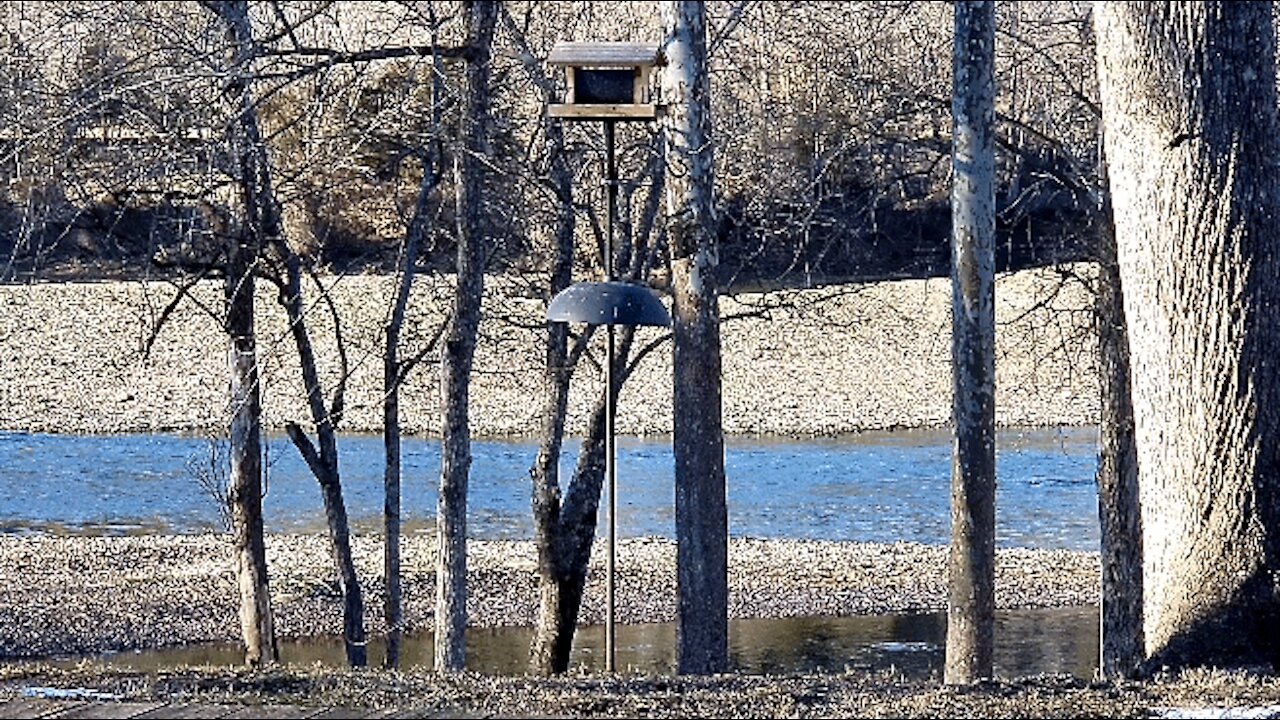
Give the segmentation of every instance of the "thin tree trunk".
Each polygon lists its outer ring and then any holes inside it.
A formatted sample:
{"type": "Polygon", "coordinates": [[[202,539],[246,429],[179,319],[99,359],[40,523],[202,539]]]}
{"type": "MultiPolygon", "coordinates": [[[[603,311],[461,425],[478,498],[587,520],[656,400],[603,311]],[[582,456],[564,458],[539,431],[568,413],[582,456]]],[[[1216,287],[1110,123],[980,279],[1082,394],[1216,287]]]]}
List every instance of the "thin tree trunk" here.
{"type": "Polygon", "coordinates": [[[970,683],[992,676],[994,617],[995,456],[994,443],[994,160],[993,137],[994,93],[994,2],[956,2],[953,66],[952,315],[954,392],[953,411],[955,442],[952,461],[948,620],[944,680],[948,684],[970,683]]]}
{"type": "Polygon", "coordinates": [[[278,659],[266,565],[262,503],[261,431],[261,404],[256,349],[253,302],[255,287],[253,269],[256,253],[254,245],[242,239],[231,248],[226,284],[228,316],[230,387],[232,415],[230,425],[230,500],[237,582],[240,596],[240,617],[247,664],[252,666],[273,665],[278,659]]]}
{"type": "Polygon", "coordinates": [[[1280,123],[1277,114],[1275,40],[1271,3],[1124,3],[1101,3],[1096,12],[1099,76],[1107,159],[1132,363],[1131,382],[1142,517],[1144,643],[1148,669],[1206,664],[1237,666],[1280,661],[1280,461],[1280,383],[1275,356],[1280,340],[1280,123]]]}
{"type": "Polygon", "coordinates": [[[1100,389],[1100,430],[1097,481],[1099,498],[1101,581],[1100,668],[1104,677],[1114,679],[1135,677],[1142,660],[1142,556],[1138,474],[1130,383],[1129,350],[1111,207],[1108,198],[1101,207],[1099,222],[1099,286],[1094,305],[1099,351],[1100,389]]]}
{"type": "MultiPolygon", "coordinates": [[[[398,669],[403,626],[401,555],[401,433],[399,417],[399,390],[401,379],[401,367],[398,354],[399,336],[404,314],[401,301],[397,296],[396,305],[387,327],[384,361],[383,437],[384,443],[384,620],[386,627],[384,668],[398,669]]],[[[402,262],[400,288],[411,288],[411,279],[405,277],[402,262]]],[[[402,252],[408,255],[410,243],[407,239],[402,252]]],[[[408,292],[404,291],[403,305],[407,305],[408,292]]]]}
{"type": "Polygon", "coordinates": [[[387,628],[385,668],[398,668],[403,625],[402,588],[400,540],[401,528],[401,434],[399,415],[399,393],[406,369],[399,356],[400,336],[412,288],[417,255],[426,232],[429,213],[429,199],[436,185],[434,169],[425,166],[413,217],[402,248],[395,301],[386,328],[384,360],[384,392],[383,396],[384,426],[384,576],[385,580],[384,617],[387,628]]]}
{"type": "Polygon", "coordinates": [[[460,131],[461,147],[455,162],[458,231],[457,276],[453,311],[445,334],[440,368],[441,380],[442,433],[441,468],[437,515],[438,559],[435,629],[435,668],[440,673],[459,672],[465,668],[466,588],[466,511],[468,478],[471,460],[468,408],[469,384],[483,293],[483,250],[482,245],[483,211],[483,159],[489,155],[489,61],[497,8],[495,2],[466,2],[463,9],[469,53],[462,95],[464,111],[460,131]]]}
{"type": "Polygon", "coordinates": [[[676,0],[662,6],[667,66],[663,71],[668,157],[672,170],[668,175],[667,188],[672,274],[674,349],[674,421],[673,446],[675,461],[678,611],[677,616],[677,668],[681,674],[711,674],[728,670],[728,628],[727,517],[721,412],[721,367],[716,268],[716,233],[713,189],[714,171],[711,142],[710,87],[706,55],[706,24],[704,3],[676,0]]]}
{"type": "MultiPolygon", "coordinates": [[[[384,576],[385,580],[384,613],[386,628],[386,652],[384,668],[398,668],[404,624],[401,563],[401,431],[399,415],[399,392],[409,367],[402,363],[399,356],[400,338],[416,272],[417,257],[429,231],[430,217],[430,199],[437,186],[440,174],[438,168],[443,158],[443,149],[440,141],[443,86],[441,61],[438,55],[433,58],[432,103],[433,107],[432,130],[435,136],[435,152],[423,152],[423,174],[415,207],[401,251],[395,300],[385,330],[383,411],[384,415],[384,576]]],[[[438,41],[433,25],[432,45],[438,41]]]]}
{"type": "MultiPolygon", "coordinates": [[[[227,306],[231,408],[230,435],[230,500],[237,582],[240,596],[240,618],[247,664],[254,666],[270,665],[278,661],[266,562],[262,505],[261,394],[257,362],[254,302],[256,281],[254,275],[262,240],[252,223],[244,223],[229,249],[225,291],[227,306]]],[[[251,77],[254,49],[246,2],[218,2],[205,5],[222,22],[229,45],[231,84],[228,94],[240,125],[245,123],[244,113],[252,112],[251,77]]],[[[256,164],[251,156],[259,149],[251,142],[239,143],[238,169],[243,173],[241,188],[246,215],[252,214],[253,194],[250,184],[256,164]]]]}
{"type": "MultiPolygon", "coordinates": [[[[319,442],[319,452],[299,425],[291,423],[286,426],[289,437],[301,454],[321,487],[330,541],[330,549],[343,599],[344,643],[349,664],[355,668],[367,665],[366,639],[363,622],[363,606],[362,593],[351,550],[349,525],[343,497],[339,470],[336,430],[341,414],[345,380],[339,380],[332,408],[325,408],[314,352],[305,321],[305,309],[301,286],[301,260],[288,248],[282,249],[289,254],[286,260],[287,278],[281,301],[285,306],[298,353],[310,410],[319,442]]],[[[335,315],[335,331],[339,321],[335,315]]]]}

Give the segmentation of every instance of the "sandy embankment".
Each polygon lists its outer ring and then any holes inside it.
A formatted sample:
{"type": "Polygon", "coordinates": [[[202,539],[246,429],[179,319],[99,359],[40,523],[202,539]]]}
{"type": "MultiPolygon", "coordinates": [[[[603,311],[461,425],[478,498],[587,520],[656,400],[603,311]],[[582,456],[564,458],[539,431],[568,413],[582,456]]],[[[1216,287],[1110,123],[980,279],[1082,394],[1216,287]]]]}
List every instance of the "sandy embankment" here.
{"type": "MultiPolygon", "coordinates": [[[[723,299],[724,429],[735,434],[811,435],[946,424],[950,413],[949,281],[935,279],[741,296],[723,299]]],[[[0,286],[0,430],[94,433],[216,430],[226,426],[225,339],[214,316],[220,309],[220,286],[206,283],[167,320],[149,357],[140,353],[151,327],[175,291],[167,283],[109,283],[0,286]]],[[[1002,277],[997,284],[998,350],[998,422],[1004,425],[1086,424],[1096,421],[1097,405],[1093,340],[1088,328],[1090,300],[1077,281],[1063,285],[1052,271],[1029,271],[1002,277]]],[[[473,432],[479,436],[521,435],[536,432],[541,381],[538,330],[545,307],[541,300],[515,296],[512,283],[491,278],[472,394],[473,432]]],[[[358,276],[331,280],[351,363],[345,431],[377,431],[381,426],[381,332],[392,283],[386,277],[358,276]]],[[[306,414],[292,343],[273,295],[265,290],[260,297],[259,345],[262,356],[266,423],[277,428],[306,414]]],[[[671,427],[670,353],[667,345],[646,357],[620,397],[618,428],[624,434],[665,434],[671,427]]],[[[435,366],[426,363],[410,378],[400,407],[407,431],[435,433],[438,402],[435,366]]],[[[420,281],[410,315],[409,338],[429,337],[447,306],[448,288],[438,279],[420,281]]],[[[601,380],[592,366],[577,377],[571,402],[570,432],[579,432],[601,380]]],[[[336,378],[337,364],[325,303],[315,303],[311,315],[326,381],[336,378]]],[[[645,329],[642,340],[659,338],[659,330],[645,329]]]]}

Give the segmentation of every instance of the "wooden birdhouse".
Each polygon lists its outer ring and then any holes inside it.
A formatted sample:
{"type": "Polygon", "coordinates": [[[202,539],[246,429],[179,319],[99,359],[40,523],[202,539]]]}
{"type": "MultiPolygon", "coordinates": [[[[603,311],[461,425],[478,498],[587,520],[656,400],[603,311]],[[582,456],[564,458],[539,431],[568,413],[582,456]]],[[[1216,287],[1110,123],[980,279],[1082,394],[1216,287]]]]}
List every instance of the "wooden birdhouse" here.
{"type": "Polygon", "coordinates": [[[653,69],[661,63],[658,44],[614,42],[573,42],[556,44],[547,60],[549,65],[565,68],[567,84],[566,98],[562,104],[549,104],[548,111],[551,117],[578,119],[625,120],[649,120],[657,118],[657,105],[650,91],[650,81],[653,69]]]}

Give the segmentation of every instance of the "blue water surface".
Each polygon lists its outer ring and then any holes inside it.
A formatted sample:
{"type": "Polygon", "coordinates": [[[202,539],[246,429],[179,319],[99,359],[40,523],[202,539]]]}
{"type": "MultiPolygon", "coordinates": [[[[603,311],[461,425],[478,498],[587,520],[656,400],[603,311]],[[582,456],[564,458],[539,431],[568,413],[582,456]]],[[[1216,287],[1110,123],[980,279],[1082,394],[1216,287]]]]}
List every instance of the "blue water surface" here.
{"type": "MultiPolygon", "coordinates": [[[[731,536],[945,544],[949,534],[950,434],[943,430],[882,432],[823,439],[730,438],[726,444],[726,466],[731,536]]],[[[124,435],[100,436],[0,433],[0,532],[119,534],[214,531],[222,527],[217,504],[196,478],[210,467],[210,440],[182,435],[124,435]]],[[[997,533],[1000,546],[1095,549],[1098,542],[1095,472],[1096,430],[1089,428],[1001,430],[997,444],[997,533]]],[[[468,508],[470,537],[490,539],[531,538],[529,469],[537,448],[532,441],[475,441],[468,508]]],[[[674,536],[673,463],[669,438],[619,438],[619,535],[624,536],[674,536]]],[[[264,506],[269,531],[319,531],[325,523],[319,488],[293,447],[281,436],[267,441],[268,486],[264,506]]],[[[378,528],[382,510],[382,442],[379,436],[348,435],[340,439],[340,464],[348,512],[358,531],[378,528]]],[[[439,466],[439,440],[407,438],[403,450],[403,515],[408,531],[429,532],[433,524],[439,466]]],[[[576,459],[577,442],[567,442],[561,473],[567,478],[576,459]]]]}

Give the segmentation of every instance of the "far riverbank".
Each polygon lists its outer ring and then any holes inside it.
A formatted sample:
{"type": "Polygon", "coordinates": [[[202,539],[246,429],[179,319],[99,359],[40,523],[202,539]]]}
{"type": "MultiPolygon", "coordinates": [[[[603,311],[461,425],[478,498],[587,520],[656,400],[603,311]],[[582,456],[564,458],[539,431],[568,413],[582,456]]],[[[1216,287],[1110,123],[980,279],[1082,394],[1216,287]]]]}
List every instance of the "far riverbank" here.
{"type": "MultiPolygon", "coordinates": [[[[834,435],[867,430],[943,426],[950,419],[950,283],[943,278],[740,295],[721,299],[725,432],[794,436],[834,435]]],[[[221,284],[205,282],[167,318],[148,354],[144,352],[152,329],[176,291],[169,283],[116,282],[0,286],[0,430],[67,433],[220,432],[227,424],[225,339],[219,327],[221,284]]],[[[997,422],[1005,426],[1087,425],[1097,421],[1097,389],[1089,295],[1081,283],[1047,268],[1004,275],[997,282],[997,422]]],[[[472,432],[477,437],[527,436],[538,432],[543,355],[539,347],[546,304],[513,278],[490,277],[472,391],[472,432]]],[[[374,432],[381,430],[382,332],[393,282],[386,276],[351,276],[325,279],[342,323],[350,363],[343,431],[374,432]]],[[[258,302],[265,423],[274,429],[307,416],[292,342],[273,294],[264,288],[258,302]]],[[[620,395],[618,431],[627,435],[667,434],[671,429],[670,341],[645,357],[620,395]]],[[[438,429],[438,385],[431,353],[404,387],[401,410],[406,432],[432,436],[438,429]]],[[[451,293],[446,280],[424,276],[417,284],[406,332],[407,356],[442,323],[451,293]]],[[[326,303],[313,300],[309,316],[327,388],[337,379],[338,367],[326,303]]],[[[576,376],[570,403],[569,433],[580,433],[602,381],[590,360],[576,376]]],[[[664,339],[661,330],[643,329],[638,345],[664,339]]]]}

